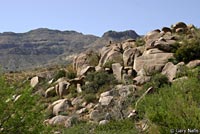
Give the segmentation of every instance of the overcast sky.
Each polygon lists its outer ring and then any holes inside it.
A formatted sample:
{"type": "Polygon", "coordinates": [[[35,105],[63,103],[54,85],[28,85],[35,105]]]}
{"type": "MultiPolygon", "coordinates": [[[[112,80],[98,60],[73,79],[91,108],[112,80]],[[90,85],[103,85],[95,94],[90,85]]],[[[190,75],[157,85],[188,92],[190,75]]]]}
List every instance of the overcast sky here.
{"type": "Polygon", "coordinates": [[[183,21],[189,24],[193,24],[198,27],[200,26],[200,0],[0,0],[0,32],[12,31],[17,33],[22,32],[26,32],[32,29],[41,28],[46,28],[62,30],[73,30],[87,34],[92,34],[100,36],[105,32],[109,30],[121,31],[130,29],[134,30],[139,34],[144,34],[152,30],[166,26],[170,27],[172,23],[173,24],[179,21],[183,21]]]}

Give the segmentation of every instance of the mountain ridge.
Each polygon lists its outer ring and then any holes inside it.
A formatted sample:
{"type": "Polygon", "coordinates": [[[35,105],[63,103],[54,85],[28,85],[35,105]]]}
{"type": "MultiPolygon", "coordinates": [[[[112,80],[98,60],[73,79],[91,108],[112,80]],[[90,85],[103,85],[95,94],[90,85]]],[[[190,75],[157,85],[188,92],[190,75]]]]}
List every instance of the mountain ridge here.
{"type": "Polygon", "coordinates": [[[69,31],[64,31],[56,30],[45,28],[36,28],[38,29],[31,30],[27,32],[23,33],[6,32],[0,33],[0,65],[2,65],[3,71],[15,71],[38,67],[39,66],[49,65],[56,64],[64,64],[68,63],[71,59],[69,59],[68,56],[80,53],[90,48],[97,48],[101,47],[106,44],[110,41],[119,41],[131,38],[135,39],[139,37],[139,36],[136,32],[132,30],[128,30],[123,32],[109,31],[104,33],[102,37],[97,36],[89,34],[83,34],[83,33],[71,30],[69,31]],[[68,59],[70,60],[64,60],[68,59]]]}

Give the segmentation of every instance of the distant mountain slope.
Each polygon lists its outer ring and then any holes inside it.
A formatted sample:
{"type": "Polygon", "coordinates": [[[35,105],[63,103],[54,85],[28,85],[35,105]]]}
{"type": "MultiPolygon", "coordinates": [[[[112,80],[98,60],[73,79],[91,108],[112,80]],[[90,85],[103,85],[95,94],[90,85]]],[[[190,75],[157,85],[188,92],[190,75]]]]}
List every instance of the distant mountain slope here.
{"type": "Polygon", "coordinates": [[[0,63],[4,71],[13,71],[26,69],[44,66],[50,64],[63,64],[69,61],[69,56],[82,52],[91,47],[95,48],[99,48],[100,46],[104,45],[110,41],[118,41],[130,38],[136,38],[139,36],[133,31],[117,32],[113,31],[109,31],[103,34],[102,38],[92,35],[85,35],[81,33],[74,31],[66,31],[52,30],[45,28],[40,28],[24,33],[18,33],[8,32],[0,33],[0,63]]]}

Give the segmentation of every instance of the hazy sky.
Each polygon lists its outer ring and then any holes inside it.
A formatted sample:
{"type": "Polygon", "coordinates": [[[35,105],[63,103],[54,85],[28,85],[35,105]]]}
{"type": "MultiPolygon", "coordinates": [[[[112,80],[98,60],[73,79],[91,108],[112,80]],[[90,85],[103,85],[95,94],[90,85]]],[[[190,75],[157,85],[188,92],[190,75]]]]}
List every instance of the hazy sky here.
{"type": "Polygon", "coordinates": [[[198,27],[200,26],[200,0],[0,0],[0,32],[10,31],[17,32],[26,32],[32,29],[41,28],[46,28],[62,30],[75,30],[81,32],[85,34],[93,34],[101,36],[105,32],[109,30],[113,30],[120,31],[132,29],[136,31],[139,34],[144,34],[152,30],[166,26],[170,27],[172,23],[173,24],[179,21],[183,21],[189,24],[193,24],[198,27]]]}

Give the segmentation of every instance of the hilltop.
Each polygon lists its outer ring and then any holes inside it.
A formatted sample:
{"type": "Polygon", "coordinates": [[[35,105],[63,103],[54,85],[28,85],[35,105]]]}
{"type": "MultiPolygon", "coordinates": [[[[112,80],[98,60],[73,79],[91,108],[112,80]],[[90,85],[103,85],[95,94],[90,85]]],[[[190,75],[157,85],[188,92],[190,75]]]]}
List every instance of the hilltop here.
{"type": "Polygon", "coordinates": [[[72,61],[74,55],[84,51],[89,48],[98,48],[103,46],[110,41],[121,41],[130,38],[135,39],[139,37],[135,31],[131,31],[117,32],[113,31],[107,32],[101,37],[99,37],[92,35],[85,35],[81,33],[74,31],[65,31],[53,30],[45,28],[40,28],[24,33],[16,33],[10,32],[0,33],[0,64],[4,71],[15,71],[31,69],[48,66],[57,65],[64,65],[72,61]]]}

